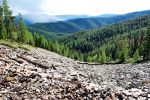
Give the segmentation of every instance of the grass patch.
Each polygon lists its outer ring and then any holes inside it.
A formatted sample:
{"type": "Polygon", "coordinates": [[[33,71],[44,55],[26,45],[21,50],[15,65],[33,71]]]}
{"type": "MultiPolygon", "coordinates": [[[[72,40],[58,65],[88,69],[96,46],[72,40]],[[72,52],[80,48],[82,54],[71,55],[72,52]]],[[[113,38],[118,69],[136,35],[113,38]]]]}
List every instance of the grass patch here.
{"type": "Polygon", "coordinates": [[[32,46],[20,43],[14,42],[10,40],[0,40],[0,44],[3,45],[13,48],[19,48],[30,51],[33,47],[32,46]]]}

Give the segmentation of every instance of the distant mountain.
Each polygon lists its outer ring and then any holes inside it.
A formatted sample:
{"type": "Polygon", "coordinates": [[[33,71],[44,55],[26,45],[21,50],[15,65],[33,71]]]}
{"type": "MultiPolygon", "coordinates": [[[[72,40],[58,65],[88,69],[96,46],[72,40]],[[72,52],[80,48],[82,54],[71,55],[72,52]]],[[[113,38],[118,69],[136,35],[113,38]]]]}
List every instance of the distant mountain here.
{"type": "Polygon", "coordinates": [[[104,18],[108,17],[112,17],[120,15],[118,14],[103,14],[96,17],[106,17],[104,18]]]}
{"type": "Polygon", "coordinates": [[[23,17],[26,23],[26,21],[27,21],[31,22],[28,24],[27,22],[28,26],[30,24],[38,23],[51,22],[66,21],[72,19],[83,18],[87,18],[92,16],[84,15],[53,15],[39,14],[30,14],[28,15],[23,15],[23,17]]]}
{"type": "Polygon", "coordinates": [[[30,25],[28,26],[31,27],[32,27],[43,30],[50,32],[59,33],[73,33],[75,32],[87,30],[103,26],[112,24],[120,22],[126,20],[138,17],[145,15],[150,14],[150,10],[145,10],[147,11],[142,11],[130,13],[122,15],[114,15],[110,17],[109,17],[105,15],[102,15],[106,17],[99,16],[90,18],[85,18],[73,19],[65,21],[54,22],[46,23],[38,23],[30,25]]]}
{"type": "MultiPolygon", "coordinates": [[[[30,14],[28,15],[23,15],[23,17],[25,21],[26,23],[27,21],[27,25],[37,23],[52,22],[64,21],[76,19],[81,18],[89,18],[93,16],[87,15],[53,15],[39,14],[30,14]]],[[[112,17],[117,15],[115,14],[102,14],[104,15],[95,16],[98,17],[112,17]]]]}

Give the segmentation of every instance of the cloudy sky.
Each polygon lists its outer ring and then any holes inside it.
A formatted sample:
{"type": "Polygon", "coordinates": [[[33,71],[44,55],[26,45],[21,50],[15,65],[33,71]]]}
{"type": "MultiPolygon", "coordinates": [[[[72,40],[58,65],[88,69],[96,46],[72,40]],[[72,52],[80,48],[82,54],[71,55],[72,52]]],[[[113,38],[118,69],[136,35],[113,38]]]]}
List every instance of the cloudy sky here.
{"type": "MultiPolygon", "coordinates": [[[[27,14],[28,15],[32,14],[38,15],[36,14],[54,15],[91,15],[93,16],[103,14],[122,14],[135,11],[147,10],[150,9],[149,3],[150,5],[150,0],[8,0],[9,5],[11,9],[12,11],[13,9],[13,14],[18,14],[19,12],[23,14],[27,14]]],[[[3,0],[0,0],[1,1],[3,0]]]]}
{"type": "Polygon", "coordinates": [[[22,14],[39,13],[50,15],[65,15],[63,14],[72,15],[81,15],[79,14],[86,15],[97,15],[110,13],[117,14],[121,14],[129,12],[144,10],[146,10],[150,9],[149,3],[150,5],[150,0],[8,0],[9,4],[13,10],[15,14],[19,12],[24,13],[22,14]]]}

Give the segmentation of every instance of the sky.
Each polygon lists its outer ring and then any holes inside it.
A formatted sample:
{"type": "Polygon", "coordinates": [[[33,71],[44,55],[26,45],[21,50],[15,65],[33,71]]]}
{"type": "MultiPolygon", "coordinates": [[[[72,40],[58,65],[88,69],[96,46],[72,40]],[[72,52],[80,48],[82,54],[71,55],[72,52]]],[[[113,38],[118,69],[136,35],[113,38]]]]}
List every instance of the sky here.
{"type": "Polygon", "coordinates": [[[20,13],[25,14],[35,13],[39,14],[56,15],[92,15],[109,14],[121,14],[136,11],[146,10],[150,9],[149,3],[150,5],[150,0],[8,0],[9,4],[9,5],[13,11],[14,14],[20,13]]]}
{"type": "MultiPolygon", "coordinates": [[[[94,16],[104,14],[122,14],[130,12],[146,10],[149,10],[150,8],[150,0],[8,0],[9,5],[14,15],[18,14],[19,12],[24,15],[45,15],[52,15],[50,16],[59,15],[87,15],[94,16]]],[[[0,0],[1,1],[3,0],[0,0]]]]}

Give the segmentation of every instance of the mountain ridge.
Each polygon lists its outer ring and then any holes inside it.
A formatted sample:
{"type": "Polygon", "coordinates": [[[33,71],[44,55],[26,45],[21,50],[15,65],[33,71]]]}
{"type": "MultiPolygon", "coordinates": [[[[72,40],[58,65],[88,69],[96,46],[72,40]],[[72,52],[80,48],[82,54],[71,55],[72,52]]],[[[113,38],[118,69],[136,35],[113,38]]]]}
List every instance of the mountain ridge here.
{"type": "Polygon", "coordinates": [[[105,18],[99,17],[85,18],[73,19],[65,21],[54,22],[50,23],[38,23],[30,25],[29,24],[29,28],[30,26],[36,28],[50,32],[59,33],[65,33],[67,34],[76,32],[86,30],[88,30],[99,27],[106,25],[110,25],[111,24],[120,22],[126,20],[134,18],[145,15],[150,14],[150,10],[146,10],[144,11],[140,11],[126,14],[122,15],[120,15],[112,17],[105,18]]]}

